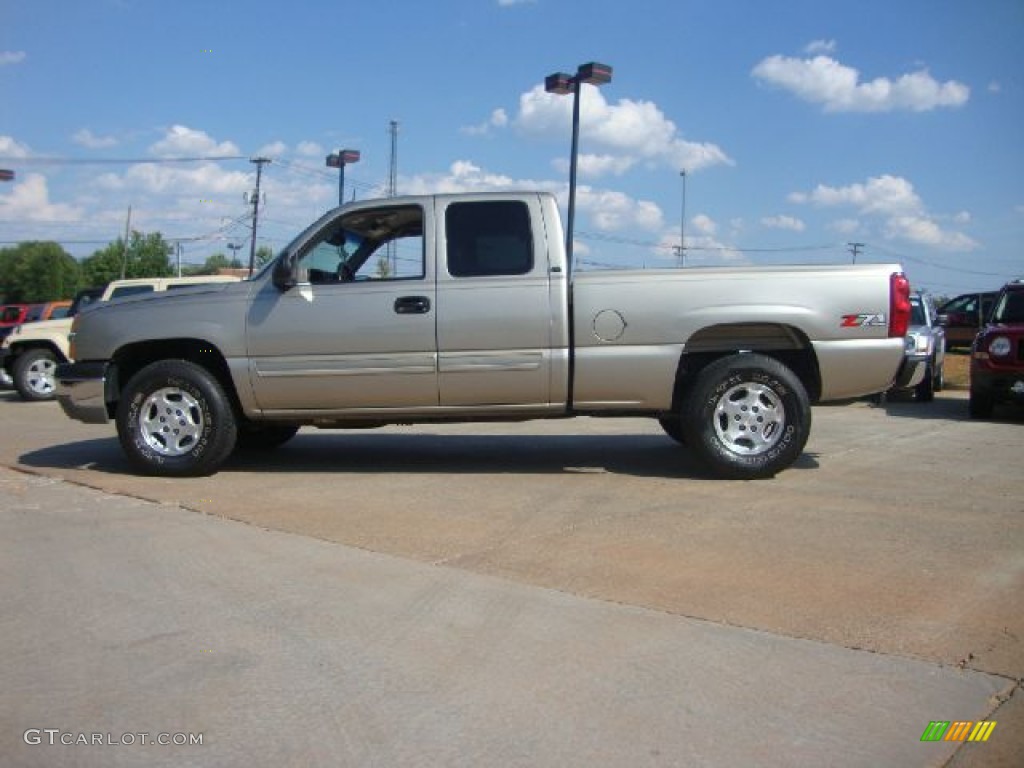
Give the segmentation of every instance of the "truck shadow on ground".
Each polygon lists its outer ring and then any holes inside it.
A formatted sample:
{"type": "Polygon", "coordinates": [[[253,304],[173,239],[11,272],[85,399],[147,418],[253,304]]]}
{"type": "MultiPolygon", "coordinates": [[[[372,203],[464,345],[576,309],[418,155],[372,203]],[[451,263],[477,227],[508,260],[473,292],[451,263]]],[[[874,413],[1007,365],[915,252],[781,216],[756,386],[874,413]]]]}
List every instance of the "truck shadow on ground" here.
{"type": "MultiPolygon", "coordinates": [[[[264,453],[235,453],[221,469],[220,473],[292,474],[296,473],[437,474],[562,474],[609,473],[635,476],[719,481],[687,449],[660,435],[456,435],[429,433],[388,434],[324,432],[306,429],[278,450],[264,453]]],[[[23,466],[42,469],[73,469],[125,475],[136,474],[123,456],[116,437],[67,443],[28,452],[18,458],[23,466]]],[[[805,451],[789,469],[813,469],[819,467],[816,454],[805,451]]]]}
{"type": "Polygon", "coordinates": [[[979,422],[992,421],[1024,423],[1024,409],[1012,403],[1005,403],[997,406],[991,419],[973,419],[969,416],[967,399],[948,392],[938,392],[932,402],[917,402],[912,393],[889,393],[883,402],[873,407],[883,408],[888,415],[899,418],[912,418],[924,420],[940,420],[964,422],[973,421],[979,422]]]}

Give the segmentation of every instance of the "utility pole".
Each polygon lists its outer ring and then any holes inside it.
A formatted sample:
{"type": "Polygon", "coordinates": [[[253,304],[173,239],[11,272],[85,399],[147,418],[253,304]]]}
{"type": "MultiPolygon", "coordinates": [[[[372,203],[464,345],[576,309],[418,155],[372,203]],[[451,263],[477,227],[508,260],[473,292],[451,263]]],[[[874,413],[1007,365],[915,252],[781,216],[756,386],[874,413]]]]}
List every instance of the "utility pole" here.
{"type": "Polygon", "coordinates": [[[848,243],[852,257],[852,263],[856,263],[857,258],[860,254],[861,249],[864,247],[865,243],[856,242],[848,243]]]}
{"type": "Polygon", "coordinates": [[[131,206],[129,204],[126,222],[123,255],[122,262],[121,279],[125,279],[129,245],[131,212],[131,206]]]}
{"type": "Polygon", "coordinates": [[[249,265],[249,277],[251,278],[254,272],[257,230],[260,194],[261,174],[263,165],[271,161],[265,157],[250,158],[250,162],[257,164],[257,173],[255,190],[252,195],[251,202],[253,206],[253,218],[249,265]]]}

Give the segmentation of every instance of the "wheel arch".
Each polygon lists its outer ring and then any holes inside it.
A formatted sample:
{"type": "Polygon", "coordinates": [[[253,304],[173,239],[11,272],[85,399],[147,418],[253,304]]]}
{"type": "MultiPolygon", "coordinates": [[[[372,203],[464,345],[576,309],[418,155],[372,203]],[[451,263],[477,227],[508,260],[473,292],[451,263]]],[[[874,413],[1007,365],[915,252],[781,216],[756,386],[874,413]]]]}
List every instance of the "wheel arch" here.
{"type": "Polygon", "coordinates": [[[115,378],[108,390],[108,411],[113,413],[125,385],[143,368],[157,361],[175,359],[186,360],[203,368],[215,377],[234,407],[237,414],[241,412],[237,391],[225,357],[217,347],[206,340],[187,337],[146,341],[129,344],[117,350],[111,359],[114,365],[115,378]]]}
{"type": "Polygon", "coordinates": [[[777,360],[791,370],[799,379],[812,403],[819,401],[822,390],[820,369],[814,349],[806,335],[797,327],[780,323],[734,323],[709,326],[697,331],[688,339],[678,364],[672,400],[672,411],[679,412],[689,387],[703,369],[716,360],[734,354],[754,352],[777,360]]]}
{"type": "Polygon", "coordinates": [[[41,339],[15,343],[8,348],[9,353],[3,363],[4,368],[8,373],[12,373],[15,360],[23,354],[36,349],[44,349],[53,353],[56,357],[57,363],[65,363],[70,362],[61,349],[53,341],[41,339]]]}

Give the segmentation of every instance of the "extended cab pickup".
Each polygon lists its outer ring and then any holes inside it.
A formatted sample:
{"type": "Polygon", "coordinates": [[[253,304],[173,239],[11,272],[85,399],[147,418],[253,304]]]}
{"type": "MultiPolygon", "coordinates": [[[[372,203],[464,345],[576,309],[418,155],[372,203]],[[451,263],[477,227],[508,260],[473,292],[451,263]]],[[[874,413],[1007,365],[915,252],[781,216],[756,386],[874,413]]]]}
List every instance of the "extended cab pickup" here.
{"type": "Polygon", "coordinates": [[[138,471],[167,476],[208,474],[217,470],[235,448],[271,448],[289,439],[303,425],[341,429],[423,421],[519,420],[580,415],[652,417],[721,476],[740,478],[767,477],[790,465],[801,454],[810,431],[812,402],[852,398],[888,389],[902,360],[909,311],[909,286],[898,265],[700,269],[569,273],[556,200],[545,192],[401,197],[347,204],[324,215],[250,280],[185,294],[133,298],[90,308],[75,319],[72,355],[78,362],[57,368],[58,399],[68,416],[91,424],[115,420],[122,448],[138,471]]]}

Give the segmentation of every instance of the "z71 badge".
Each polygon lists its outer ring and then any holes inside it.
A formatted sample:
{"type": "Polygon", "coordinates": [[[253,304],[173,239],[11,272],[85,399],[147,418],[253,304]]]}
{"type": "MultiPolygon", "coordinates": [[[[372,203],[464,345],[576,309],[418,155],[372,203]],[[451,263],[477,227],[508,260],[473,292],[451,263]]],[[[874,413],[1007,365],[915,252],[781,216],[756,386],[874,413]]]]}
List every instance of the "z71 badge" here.
{"type": "Polygon", "coordinates": [[[883,327],[887,325],[885,314],[878,314],[862,313],[842,316],[842,320],[840,326],[845,328],[854,327],[883,327]]]}

